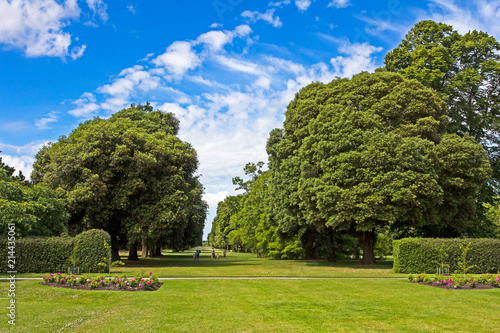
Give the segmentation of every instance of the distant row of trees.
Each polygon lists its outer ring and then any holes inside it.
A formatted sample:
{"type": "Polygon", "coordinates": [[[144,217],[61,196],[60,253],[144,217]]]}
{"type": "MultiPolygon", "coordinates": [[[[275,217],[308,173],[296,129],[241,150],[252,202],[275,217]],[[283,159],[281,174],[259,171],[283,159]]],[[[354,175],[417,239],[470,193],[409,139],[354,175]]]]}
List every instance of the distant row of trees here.
{"type": "Polygon", "coordinates": [[[31,230],[23,235],[46,235],[59,234],[64,231],[72,235],[94,228],[106,230],[111,236],[113,256],[118,257],[118,248],[130,248],[129,259],[137,259],[137,246],[142,246],[142,257],[161,255],[161,246],[178,250],[201,244],[207,205],[202,199],[203,188],[196,173],[198,166],[196,150],[188,143],[182,141],[177,137],[179,122],[173,114],[154,110],[150,105],[135,105],[114,114],[108,119],[95,118],[79,125],[68,137],[63,136],[56,142],[45,145],[37,154],[30,182],[10,177],[9,183],[0,182],[0,186],[8,186],[12,193],[8,198],[14,203],[9,206],[0,200],[0,211],[11,207],[11,215],[0,214],[3,226],[7,215],[19,218],[17,226],[31,230]],[[30,218],[19,202],[25,200],[27,206],[39,207],[36,195],[31,193],[37,193],[59,210],[57,214],[46,209],[45,219],[32,224],[45,231],[35,230],[25,220],[30,218]]]}
{"type": "Polygon", "coordinates": [[[462,36],[447,25],[424,20],[414,26],[399,46],[387,54],[384,67],[372,74],[362,73],[350,79],[337,79],[328,84],[314,83],[302,89],[288,106],[283,129],[273,129],[268,140],[269,171],[262,172],[263,163],[246,165],[245,172],[251,179],[246,182],[236,177],[233,182],[246,193],[226,198],[219,206],[208,241],[215,246],[234,246],[271,257],[312,257],[319,245],[323,246],[330,261],[335,259],[335,251],[345,251],[352,236],[358,239],[363,251],[362,264],[375,264],[374,247],[379,233],[389,233],[391,237],[418,236],[433,237],[494,236],[498,226],[491,217],[491,209],[498,206],[499,157],[500,67],[500,46],[494,38],[483,32],[472,31],[462,36]]]}

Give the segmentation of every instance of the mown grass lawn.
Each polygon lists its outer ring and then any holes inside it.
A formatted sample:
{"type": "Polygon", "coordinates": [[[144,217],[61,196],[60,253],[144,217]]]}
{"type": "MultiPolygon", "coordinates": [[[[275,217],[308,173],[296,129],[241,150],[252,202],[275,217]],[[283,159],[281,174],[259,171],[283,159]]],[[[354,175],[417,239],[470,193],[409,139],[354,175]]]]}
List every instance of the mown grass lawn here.
{"type": "MultiPolygon", "coordinates": [[[[488,290],[447,290],[411,284],[403,280],[345,279],[311,280],[168,280],[157,292],[127,292],[81,291],[43,286],[37,281],[17,281],[17,323],[14,329],[10,328],[5,315],[0,327],[0,331],[31,332],[362,332],[500,332],[500,289],[488,290]]],[[[7,294],[0,293],[3,305],[7,305],[7,294]]],[[[0,287],[6,291],[7,283],[1,282],[0,287]]]]}
{"type": "MultiPolygon", "coordinates": [[[[334,263],[330,263],[324,260],[272,260],[257,258],[255,254],[245,253],[227,252],[227,257],[222,259],[222,250],[216,250],[220,255],[220,259],[210,259],[210,248],[204,248],[200,260],[196,261],[192,259],[193,250],[180,253],[173,253],[169,251],[163,252],[164,256],[160,258],[149,258],[136,261],[127,261],[125,253],[121,258],[127,265],[113,269],[113,274],[132,276],[139,274],[146,274],[152,271],[160,277],[240,277],[244,276],[259,277],[406,277],[407,275],[392,273],[392,261],[379,261],[378,265],[368,267],[359,265],[357,260],[345,260],[334,263]]],[[[17,274],[18,277],[40,277],[44,274],[17,274]]],[[[0,275],[1,278],[8,275],[0,275]]]]}

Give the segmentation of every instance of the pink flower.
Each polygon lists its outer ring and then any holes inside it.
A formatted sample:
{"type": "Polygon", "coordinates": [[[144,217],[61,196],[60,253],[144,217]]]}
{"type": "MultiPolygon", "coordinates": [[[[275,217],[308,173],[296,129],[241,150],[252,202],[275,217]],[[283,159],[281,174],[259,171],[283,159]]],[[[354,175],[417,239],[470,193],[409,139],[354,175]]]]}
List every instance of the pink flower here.
{"type": "Polygon", "coordinates": [[[454,289],[457,289],[457,286],[454,286],[454,289]]]}
{"type": "Polygon", "coordinates": [[[62,274],[60,273],[59,271],[57,274],[58,276],[62,274]]]}
{"type": "Polygon", "coordinates": [[[152,275],[152,272],[149,272],[149,275],[152,275]]]}
{"type": "Polygon", "coordinates": [[[139,287],[143,287],[143,285],[141,284],[139,284],[139,287]]]}
{"type": "Polygon", "coordinates": [[[149,281],[145,284],[149,285],[151,282],[152,281],[149,281]]]}

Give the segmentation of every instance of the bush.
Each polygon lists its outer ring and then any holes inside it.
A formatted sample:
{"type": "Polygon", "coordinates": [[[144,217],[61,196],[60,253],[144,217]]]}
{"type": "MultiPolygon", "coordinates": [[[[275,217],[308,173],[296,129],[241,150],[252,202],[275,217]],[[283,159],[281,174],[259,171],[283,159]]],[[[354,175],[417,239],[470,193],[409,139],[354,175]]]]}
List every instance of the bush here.
{"type": "Polygon", "coordinates": [[[463,274],[463,262],[462,255],[463,251],[460,247],[464,248],[470,243],[470,248],[467,253],[466,264],[467,268],[467,273],[479,274],[484,273],[495,273],[500,271],[500,239],[443,239],[421,238],[407,238],[393,241],[394,263],[393,269],[395,273],[435,273],[437,267],[441,267],[442,263],[453,272],[457,271],[463,274]],[[443,255],[443,249],[447,255],[443,255]]]}
{"type": "MultiPolygon", "coordinates": [[[[73,246],[73,239],[69,237],[45,237],[31,238],[27,238],[17,239],[15,243],[15,270],[19,273],[24,273],[28,272],[37,273],[52,271],[66,271],[69,264],[69,259],[73,246]]],[[[0,258],[2,265],[0,265],[0,272],[5,273],[10,270],[7,266],[7,242],[3,238],[0,243],[1,247],[0,258]]]]}
{"type": "Polygon", "coordinates": [[[105,231],[96,229],[92,229],[81,233],[75,237],[76,255],[77,264],[83,272],[100,272],[105,271],[105,268],[98,266],[98,263],[103,261],[104,258],[108,258],[109,256],[108,250],[104,247],[104,241],[111,245],[110,235],[105,231]]]}
{"type": "MultiPolygon", "coordinates": [[[[97,272],[103,269],[96,265],[107,255],[104,246],[104,238],[110,243],[110,238],[109,234],[101,230],[90,230],[81,234],[74,238],[66,237],[34,237],[17,239],[15,243],[15,270],[19,273],[35,273],[58,272],[66,272],[69,266],[71,266],[70,257],[73,253],[74,244],[78,243],[77,254],[77,265],[81,267],[81,272],[97,272]]],[[[8,255],[7,239],[5,238],[0,240],[0,273],[5,273],[10,270],[7,265],[8,255]]]]}

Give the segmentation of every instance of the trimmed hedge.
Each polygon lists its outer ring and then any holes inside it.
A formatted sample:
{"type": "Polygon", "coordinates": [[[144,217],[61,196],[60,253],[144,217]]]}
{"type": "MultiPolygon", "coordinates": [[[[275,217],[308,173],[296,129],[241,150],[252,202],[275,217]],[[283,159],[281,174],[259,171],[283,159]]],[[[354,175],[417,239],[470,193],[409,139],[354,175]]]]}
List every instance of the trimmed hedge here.
{"type": "Polygon", "coordinates": [[[109,234],[103,230],[93,229],[78,234],[75,238],[75,246],[77,246],[76,254],[77,260],[77,266],[81,267],[81,272],[101,272],[106,270],[102,267],[98,267],[98,263],[104,261],[103,258],[109,258],[110,255],[104,245],[104,241],[111,245],[111,239],[109,234]]]}
{"type": "MultiPolygon", "coordinates": [[[[16,239],[15,248],[16,271],[19,273],[36,273],[59,272],[66,272],[69,266],[72,266],[69,258],[73,253],[73,246],[78,241],[79,247],[77,254],[82,260],[77,261],[81,268],[81,272],[89,273],[102,271],[102,268],[96,265],[105,257],[107,257],[106,250],[104,246],[104,238],[110,243],[110,237],[108,233],[101,230],[90,230],[81,234],[74,238],[68,237],[33,237],[16,239]]],[[[0,238],[0,273],[5,273],[10,270],[7,265],[8,261],[8,256],[7,237],[0,238]]]]}
{"type": "Polygon", "coordinates": [[[441,262],[440,249],[443,248],[449,256],[445,258],[444,262],[449,265],[450,273],[457,271],[461,272],[460,263],[462,259],[462,250],[459,249],[461,244],[464,248],[471,242],[470,249],[467,254],[467,266],[473,266],[466,272],[475,274],[490,273],[496,273],[500,271],[500,239],[444,239],[422,238],[406,238],[393,241],[394,263],[393,268],[395,273],[424,273],[436,274],[436,267],[441,267],[441,262]]]}

